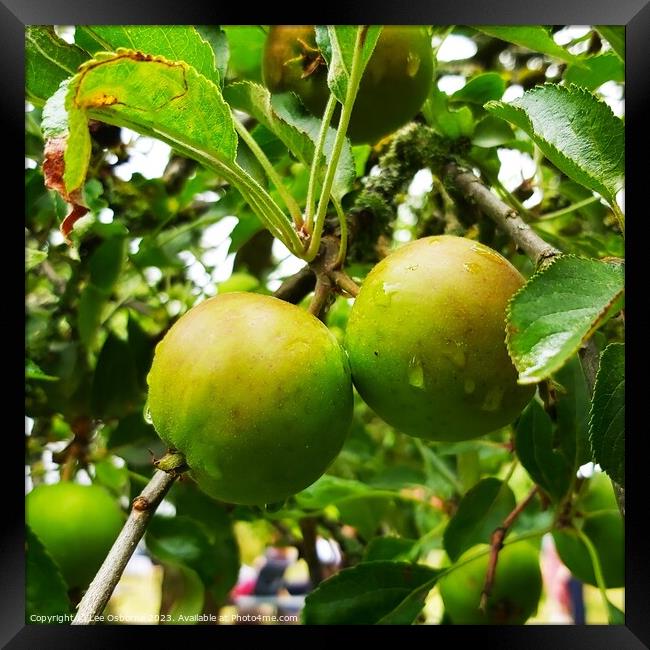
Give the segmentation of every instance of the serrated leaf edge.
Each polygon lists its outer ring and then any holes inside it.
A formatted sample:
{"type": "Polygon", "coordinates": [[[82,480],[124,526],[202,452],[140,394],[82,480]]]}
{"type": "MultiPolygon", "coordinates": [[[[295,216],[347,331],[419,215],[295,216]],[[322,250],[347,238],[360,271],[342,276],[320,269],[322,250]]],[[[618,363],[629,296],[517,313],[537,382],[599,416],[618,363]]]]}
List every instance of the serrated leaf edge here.
{"type": "Polygon", "coordinates": [[[512,306],[514,301],[529,285],[534,279],[548,271],[551,267],[561,259],[566,259],[570,258],[603,262],[603,260],[597,260],[572,254],[563,254],[553,257],[543,268],[539,268],[528,280],[508,301],[506,309],[506,344],[509,356],[519,373],[517,384],[526,385],[538,383],[548,378],[555,372],[565,365],[566,361],[573,356],[603,323],[604,316],[624,293],[624,288],[614,296],[606,306],[598,313],[591,326],[564,362],[554,364],[551,369],[542,374],[530,374],[518,368],[511,347],[511,326],[512,306]]]}

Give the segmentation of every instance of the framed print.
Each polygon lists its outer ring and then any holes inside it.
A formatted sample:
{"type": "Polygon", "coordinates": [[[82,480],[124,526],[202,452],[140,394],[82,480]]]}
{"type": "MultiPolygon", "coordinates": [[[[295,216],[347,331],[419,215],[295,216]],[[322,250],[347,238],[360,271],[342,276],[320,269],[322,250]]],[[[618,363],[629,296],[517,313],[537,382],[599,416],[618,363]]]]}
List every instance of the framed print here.
{"type": "Polygon", "coordinates": [[[25,456],[23,489],[18,451],[7,454],[6,497],[17,508],[4,536],[3,642],[8,647],[113,647],[119,640],[171,634],[264,635],[269,627],[291,635],[354,625],[409,626],[409,633],[517,647],[647,648],[648,550],[642,534],[644,438],[636,395],[644,382],[625,382],[640,318],[626,289],[645,276],[636,253],[645,146],[649,9],[643,1],[465,4],[312,8],[302,26],[285,12],[253,11],[233,6],[203,8],[197,5],[2,1],[7,152],[24,151],[24,166],[7,154],[8,172],[23,175],[25,228],[25,435],[8,434],[25,456]]]}

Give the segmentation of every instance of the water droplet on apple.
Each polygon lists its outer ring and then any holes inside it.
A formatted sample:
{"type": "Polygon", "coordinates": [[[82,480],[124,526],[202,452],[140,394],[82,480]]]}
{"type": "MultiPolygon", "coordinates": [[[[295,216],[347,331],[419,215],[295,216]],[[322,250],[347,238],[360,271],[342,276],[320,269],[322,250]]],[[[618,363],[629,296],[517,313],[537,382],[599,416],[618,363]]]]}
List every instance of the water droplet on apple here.
{"type": "Polygon", "coordinates": [[[421,360],[415,356],[409,361],[408,374],[408,381],[411,386],[420,389],[424,389],[424,373],[421,360]]]}
{"type": "Polygon", "coordinates": [[[488,390],[485,396],[484,400],[480,408],[485,411],[492,412],[496,411],[501,405],[503,399],[504,393],[503,389],[497,387],[493,387],[488,390]]]}

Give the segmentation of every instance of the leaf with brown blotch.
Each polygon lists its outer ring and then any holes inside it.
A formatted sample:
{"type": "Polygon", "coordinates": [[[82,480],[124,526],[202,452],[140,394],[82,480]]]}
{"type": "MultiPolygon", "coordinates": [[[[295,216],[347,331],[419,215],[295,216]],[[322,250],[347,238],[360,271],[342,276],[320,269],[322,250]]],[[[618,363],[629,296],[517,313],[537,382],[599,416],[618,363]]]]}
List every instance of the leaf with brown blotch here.
{"type": "Polygon", "coordinates": [[[65,201],[71,205],[71,209],[60,225],[60,230],[68,243],[71,243],[68,236],[77,220],[85,215],[88,211],[88,207],[82,204],[81,190],[77,189],[71,193],[67,192],[64,181],[65,162],[64,157],[68,135],[61,135],[48,138],[45,144],[44,153],[43,171],[45,184],[47,188],[57,191],[65,201]]]}

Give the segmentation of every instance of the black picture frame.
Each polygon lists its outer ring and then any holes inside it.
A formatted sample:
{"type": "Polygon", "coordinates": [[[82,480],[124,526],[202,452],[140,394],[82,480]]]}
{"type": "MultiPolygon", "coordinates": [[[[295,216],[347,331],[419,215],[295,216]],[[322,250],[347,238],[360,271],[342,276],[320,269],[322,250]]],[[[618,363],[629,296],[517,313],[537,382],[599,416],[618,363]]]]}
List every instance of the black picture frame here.
{"type": "MultiPolygon", "coordinates": [[[[0,0],[0,45],[3,87],[0,97],[4,167],[5,194],[22,185],[22,155],[24,148],[24,27],[31,24],[244,24],[267,24],[307,22],[321,24],[609,24],[626,25],[626,132],[634,136],[626,138],[626,211],[633,214],[628,221],[626,247],[642,246],[641,223],[649,219],[643,202],[648,164],[643,156],[647,130],[650,82],[650,5],[648,0],[550,0],[528,3],[517,0],[459,0],[444,3],[422,0],[396,3],[361,0],[343,6],[309,3],[291,11],[271,4],[257,8],[238,3],[156,0],[92,2],[85,0],[0,0]],[[16,173],[16,186],[10,179],[16,173]]],[[[649,512],[643,463],[647,457],[647,428],[633,424],[639,423],[642,383],[631,381],[627,383],[626,528],[626,618],[623,626],[561,626],[553,625],[500,628],[437,626],[413,626],[407,631],[393,629],[384,633],[416,636],[424,643],[477,643],[476,648],[582,648],[614,650],[650,647],[650,547],[645,536],[645,520],[649,512]]],[[[153,643],[161,647],[175,647],[181,634],[182,643],[206,633],[219,645],[231,638],[251,643],[264,642],[271,635],[288,634],[299,642],[312,632],[311,628],[211,627],[117,626],[87,627],[24,625],[24,492],[20,478],[23,469],[18,459],[23,449],[18,419],[6,425],[3,440],[2,476],[7,483],[5,498],[8,513],[0,534],[0,645],[7,648],[113,648],[124,641],[153,643]]],[[[642,350],[640,311],[644,300],[637,302],[634,291],[628,291],[626,303],[626,334],[630,377],[638,363],[629,350],[642,350]]],[[[628,254],[626,280],[633,290],[647,274],[641,266],[644,255],[628,254]]],[[[19,389],[18,374],[10,375],[15,385],[4,392],[14,409],[22,398],[11,391],[19,389]]],[[[320,629],[317,634],[338,644],[342,630],[320,629]]],[[[19,346],[5,340],[5,346],[15,353],[16,373],[22,372],[19,346]]],[[[16,223],[22,207],[19,203],[8,224],[16,223]]],[[[5,237],[13,237],[13,228],[5,222],[5,237]]],[[[18,296],[14,308],[21,309],[18,296]]],[[[12,246],[21,247],[19,239],[12,246]]]]}

